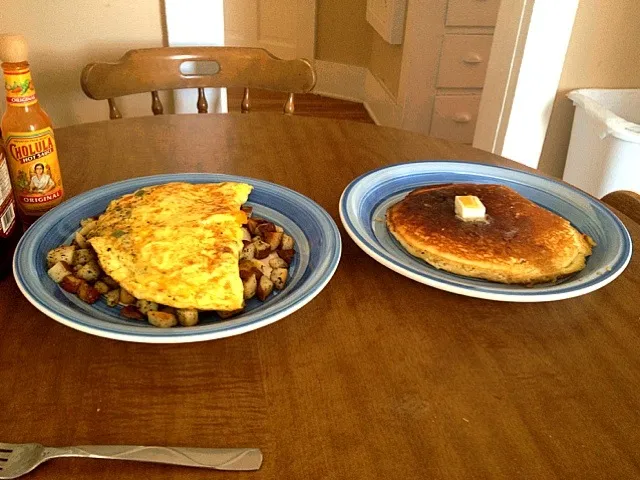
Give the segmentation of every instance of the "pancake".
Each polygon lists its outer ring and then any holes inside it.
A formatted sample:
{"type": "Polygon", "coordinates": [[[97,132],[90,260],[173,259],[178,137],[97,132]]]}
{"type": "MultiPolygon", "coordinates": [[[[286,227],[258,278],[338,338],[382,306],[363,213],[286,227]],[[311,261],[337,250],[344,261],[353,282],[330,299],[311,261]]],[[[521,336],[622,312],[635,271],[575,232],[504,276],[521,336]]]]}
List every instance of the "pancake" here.
{"type": "Polygon", "coordinates": [[[387,210],[386,220],[389,231],[409,253],[424,260],[433,266],[456,274],[503,283],[530,284],[554,281],[583,269],[591,252],[592,240],[578,231],[566,220],[528,200],[506,186],[490,184],[444,184],[418,188],[387,210]],[[455,196],[476,195],[485,206],[487,215],[485,222],[465,222],[455,216],[455,196]]]}
{"type": "Polygon", "coordinates": [[[112,201],[89,236],[88,241],[95,250],[102,269],[135,297],[182,309],[215,310],[228,311],[240,309],[244,306],[242,281],[240,277],[238,263],[243,244],[242,224],[247,220],[246,214],[239,209],[247,200],[252,187],[242,183],[227,182],[215,184],[172,183],[147,187],[112,201]]]}

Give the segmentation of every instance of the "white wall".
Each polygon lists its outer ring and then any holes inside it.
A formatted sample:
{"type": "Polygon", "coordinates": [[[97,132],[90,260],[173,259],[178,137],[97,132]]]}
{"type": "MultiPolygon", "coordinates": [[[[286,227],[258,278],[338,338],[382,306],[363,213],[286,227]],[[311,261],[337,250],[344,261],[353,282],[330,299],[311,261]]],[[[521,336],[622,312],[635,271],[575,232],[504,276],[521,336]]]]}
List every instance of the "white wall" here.
{"type": "MultiPolygon", "coordinates": [[[[86,97],[80,88],[80,73],[84,65],[93,61],[115,61],[126,51],[135,48],[163,46],[163,26],[160,0],[119,0],[89,1],[49,0],[45,2],[34,0],[24,0],[0,7],[0,33],[23,33],[29,42],[31,67],[38,96],[42,105],[52,118],[55,126],[59,127],[74,124],[108,119],[107,101],[99,102],[86,97]]],[[[151,113],[149,95],[135,95],[118,102],[124,117],[151,113]]]]}

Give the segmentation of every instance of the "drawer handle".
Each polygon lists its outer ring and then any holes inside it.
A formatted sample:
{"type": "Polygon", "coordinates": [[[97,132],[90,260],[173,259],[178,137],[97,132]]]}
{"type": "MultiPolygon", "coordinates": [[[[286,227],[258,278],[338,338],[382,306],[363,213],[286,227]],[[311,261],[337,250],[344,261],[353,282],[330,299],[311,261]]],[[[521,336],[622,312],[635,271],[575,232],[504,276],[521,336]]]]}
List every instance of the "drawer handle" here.
{"type": "Polygon", "coordinates": [[[483,59],[479,54],[475,53],[469,53],[463,58],[463,62],[467,64],[475,64],[482,63],[483,59]]]}
{"type": "Polygon", "coordinates": [[[452,116],[452,120],[457,123],[468,123],[470,122],[472,118],[470,114],[465,112],[466,113],[457,113],[452,116]]]}

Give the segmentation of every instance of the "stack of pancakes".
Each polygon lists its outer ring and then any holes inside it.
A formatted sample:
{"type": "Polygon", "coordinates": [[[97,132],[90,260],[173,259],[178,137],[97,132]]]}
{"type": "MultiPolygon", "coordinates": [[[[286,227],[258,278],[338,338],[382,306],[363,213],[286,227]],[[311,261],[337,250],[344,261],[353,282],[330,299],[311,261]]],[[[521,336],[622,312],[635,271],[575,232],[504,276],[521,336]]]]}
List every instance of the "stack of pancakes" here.
{"type": "Polygon", "coordinates": [[[456,274],[510,284],[533,284],[554,281],[583,269],[590,254],[593,241],[575,229],[568,221],[528,200],[506,186],[491,184],[446,184],[421,187],[413,191],[401,201],[388,209],[386,217],[388,229],[408,252],[436,267],[456,274]],[[455,196],[477,196],[487,209],[486,221],[466,222],[455,216],[455,196]]]}

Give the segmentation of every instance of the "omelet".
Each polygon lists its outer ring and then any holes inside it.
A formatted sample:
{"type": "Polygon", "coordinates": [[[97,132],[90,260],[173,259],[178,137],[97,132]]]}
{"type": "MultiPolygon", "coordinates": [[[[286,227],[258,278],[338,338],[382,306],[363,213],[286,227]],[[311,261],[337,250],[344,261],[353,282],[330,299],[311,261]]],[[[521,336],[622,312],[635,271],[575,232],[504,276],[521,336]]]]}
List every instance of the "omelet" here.
{"type": "Polygon", "coordinates": [[[247,220],[247,215],[240,208],[247,200],[253,187],[243,183],[226,182],[214,184],[171,183],[146,187],[112,201],[98,220],[87,240],[94,249],[103,270],[136,298],[183,309],[232,311],[244,307],[242,281],[240,277],[238,263],[243,244],[242,226],[247,220]]]}

